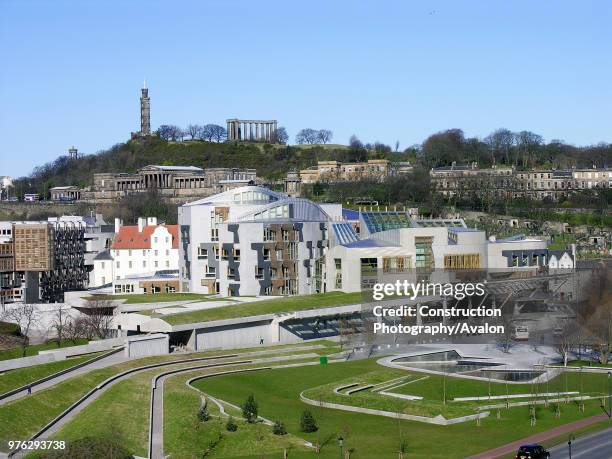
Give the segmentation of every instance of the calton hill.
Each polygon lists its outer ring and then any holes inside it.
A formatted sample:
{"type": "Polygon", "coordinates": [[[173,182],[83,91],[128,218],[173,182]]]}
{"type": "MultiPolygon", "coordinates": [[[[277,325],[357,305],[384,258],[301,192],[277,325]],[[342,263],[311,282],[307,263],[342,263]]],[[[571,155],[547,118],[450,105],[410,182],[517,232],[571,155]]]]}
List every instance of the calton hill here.
{"type": "MultiPolygon", "coordinates": [[[[297,171],[317,165],[317,161],[334,160],[349,163],[365,161],[369,159],[386,159],[392,162],[410,162],[414,167],[413,175],[390,177],[380,183],[367,180],[309,184],[302,187],[302,195],[317,201],[342,202],[346,207],[351,205],[354,197],[366,197],[382,206],[402,205],[420,208],[422,213],[437,216],[449,209],[471,210],[513,215],[536,220],[564,221],[574,225],[585,224],[607,227],[612,226],[609,205],[612,200],[612,189],[583,190],[559,201],[515,199],[489,199],[483,190],[467,195],[445,199],[432,192],[429,171],[435,167],[477,163],[480,168],[510,166],[518,170],[559,169],[609,167],[612,156],[612,144],[602,143],[590,146],[573,146],[558,140],[544,141],[543,137],[528,131],[516,132],[500,129],[483,138],[467,137],[460,128],[434,133],[421,143],[401,149],[398,141],[391,146],[380,142],[366,143],[352,135],[347,145],[320,142],[316,132],[325,132],[324,141],[331,142],[332,131],[304,129],[296,135],[296,144],[290,146],[284,130],[278,144],[226,141],[224,132],[215,137],[189,136],[189,129],[172,134],[160,129],[155,135],[119,143],[106,150],[73,158],[61,156],[54,161],[38,167],[28,176],[15,180],[15,194],[39,193],[42,200],[49,199],[49,190],[54,186],[74,185],[84,188],[91,185],[94,172],[131,173],[147,165],[255,168],[258,176],[272,187],[282,187],[282,180],[291,169],[297,171]]],[[[154,193],[126,198],[121,205],[105,209],[103,213],[131,220],[139,215],[155,215],[169,222],[176,222],[176,205],[164,203],[154,193]]],[[[58,213],[50,206],[28,213],[27,218],[40,218],[58,213]]],[[[12,208],[0,210],[7,219],[25,218],[26,214],[12,208]]],[[[77,203],[75,211],[87,213],[94,209],[91,204],[77,203]]]]}

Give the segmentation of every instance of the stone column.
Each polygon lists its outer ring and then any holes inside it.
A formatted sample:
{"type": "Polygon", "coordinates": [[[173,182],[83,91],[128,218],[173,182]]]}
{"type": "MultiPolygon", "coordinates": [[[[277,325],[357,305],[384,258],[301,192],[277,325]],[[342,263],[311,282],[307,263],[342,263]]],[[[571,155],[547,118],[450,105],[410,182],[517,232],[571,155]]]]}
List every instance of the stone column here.
{"type": "Polygon", "coordinates": [[[228,120],[227,124],[227,128],[226,130],[227,136],[227,140],[231,140],[230,131],[230,124],[231,124],[228,120]]]}
{"type": "Polygon", "coordinates": [[[260,127],[259,123],[255,123],[255,140],[259,140],[260,131],[260,127]]]}

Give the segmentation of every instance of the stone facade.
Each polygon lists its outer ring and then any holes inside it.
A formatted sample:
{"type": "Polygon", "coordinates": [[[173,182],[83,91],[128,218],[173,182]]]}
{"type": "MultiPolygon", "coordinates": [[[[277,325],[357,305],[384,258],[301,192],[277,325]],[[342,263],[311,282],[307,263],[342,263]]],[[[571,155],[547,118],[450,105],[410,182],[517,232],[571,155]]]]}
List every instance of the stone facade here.
{"type": "Polygon", "coordinates": [[[251,120],[229,119],[227,121],[227,141],[254,141],[274,143],[276,142],[276,133],[278,124],[276,120],[251,120]]]}
{"type": "Polygon", "coordinates": [[[257,178],[255,169],[221,168],[214,168],[204,169],[192,166],[163,166],[151,165],[140,169],[135,174],[118,173],[95,173],[92,189],[81,193],[82,199],[99,202],[114,201],[130,194],[154,191],[158,192],[162,197],[180,201],[186,198],[200,198],[240,186],[255,183],[257,178]]]}
{"type": "Polygon", "coordinates": [[[412,172],[412,168],[409,163],[399,163],[395,164],[383,159],[374,159],[366,162],[358,163],[344,163],[337,161],[318,161],[317,166],[299,171],[301,182],[305,184],[321,182],[332,182],[355,181],[363,179],[370,179],[381,181],[392,175],[397,175],[408,174],[412,172]]]}

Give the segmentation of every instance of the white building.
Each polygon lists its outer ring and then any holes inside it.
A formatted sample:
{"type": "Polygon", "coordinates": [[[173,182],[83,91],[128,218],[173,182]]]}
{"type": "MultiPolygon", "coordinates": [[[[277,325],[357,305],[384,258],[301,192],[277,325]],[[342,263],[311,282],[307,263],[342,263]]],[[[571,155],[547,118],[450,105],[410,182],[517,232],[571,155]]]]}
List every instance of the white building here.
{"type": "MultiPolygon", "coordinates": [[[[117,280],[130,278],[149,277],[161,272],[167,274],[178,271],[178,226],[158,224],[156,218],[138,218],[138,225],[130,226],[122,226],[118,219],[115,223],[115,237],[109,250],[100,253],[94,260],[94,266],[93,287],[99,287],[113,283],[117,280]]],[[[130,288],[128,283],[118,283],[119,291],[115,289],[114,293],[135,293],[130,288]]]]}
{"type": "Polygon", "coordinates": [[[257,186],[245,186],[180,206],[178,212],[180,235],[180,270],[181,290],[202,293],[218,293],[224,296],[253,295],[286,295],[315,293],[314,277],[315,261],[323,257],[327,246],[327,232],[331,218],[341,218],[341,205],[322,206],[305,199],[298,199],[257,186]]]}

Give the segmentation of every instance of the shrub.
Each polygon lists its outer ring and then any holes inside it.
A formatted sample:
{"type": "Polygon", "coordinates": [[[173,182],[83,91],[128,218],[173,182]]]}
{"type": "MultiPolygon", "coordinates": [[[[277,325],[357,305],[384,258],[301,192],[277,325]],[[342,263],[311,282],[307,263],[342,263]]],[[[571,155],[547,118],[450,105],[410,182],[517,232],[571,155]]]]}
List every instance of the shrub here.
{"type": "Polygon", "coordinates": [[[242,407],[242,413],[245,420],[249,423],[253,423],[257,421],[258,417],[258,405],[254,398],[252,393],[247,399],[242,407]]]}
{"type": "Polygon", "coordinates": [[[197,416],[198,420],[201,422],[205,422],[209,420],[210,419],[210,415],[207,409],[207,405],[202,405],[199,409],[197,416]]]}
{"type": "Polygon", "coordinates": [[[283,422],[279,421],[276,421],[274,424],[273,429],[273,433],[276,435],[286,435],[287,433],[286,429],[283,422]]]}
{"type": "Polygon", "coordinates": [[[305,410],[301,416],[300,423],[300,427],[302,432],[316,432],[318,429],[315,418],[309,410],[305,410]]]}
{"type": "Polygon", "coordinates": [[[233,432],[237,431],[238,427],[238,426],[234,420],[233,417],[230,417],[227,422],[226,425],[226,430],[232,432],[233,432]]]}

